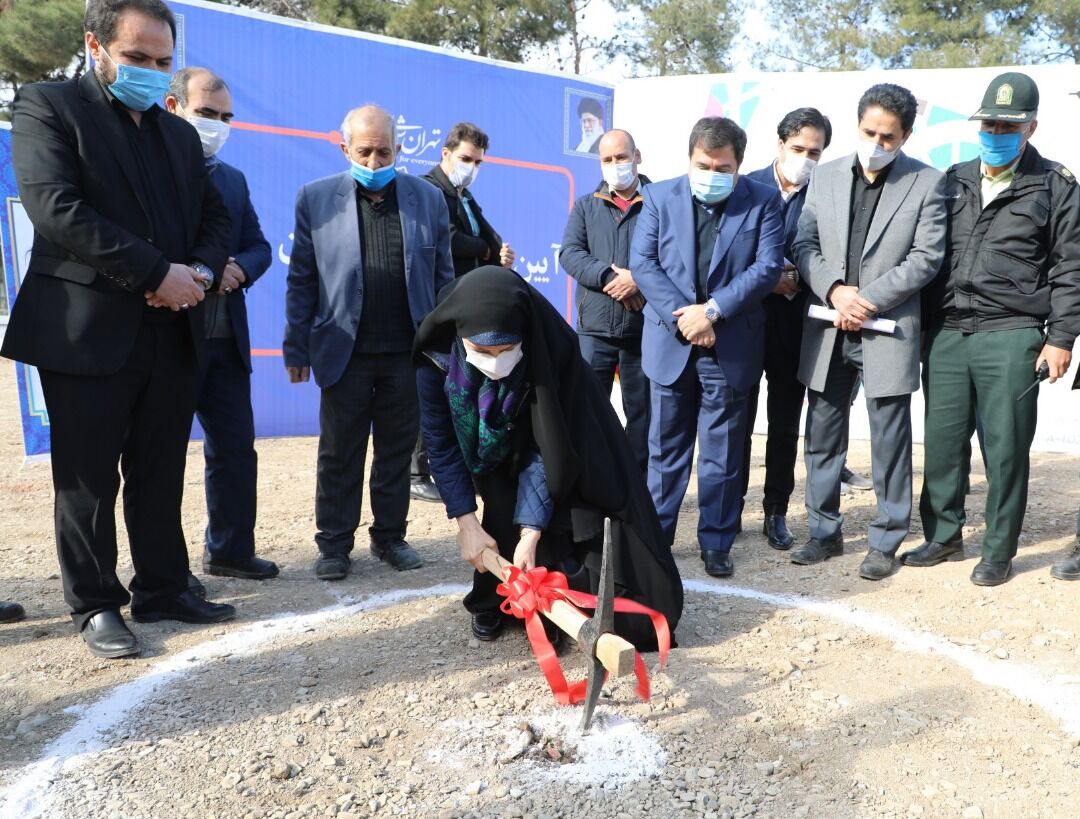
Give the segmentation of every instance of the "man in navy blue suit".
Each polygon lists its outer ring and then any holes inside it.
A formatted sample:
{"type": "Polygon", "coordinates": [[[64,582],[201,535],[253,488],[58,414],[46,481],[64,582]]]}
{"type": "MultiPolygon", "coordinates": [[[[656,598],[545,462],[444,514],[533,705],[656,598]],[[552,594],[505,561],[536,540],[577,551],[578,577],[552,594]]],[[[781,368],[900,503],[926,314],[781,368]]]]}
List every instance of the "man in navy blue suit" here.
{"type": "MultiPolygon", "coordinates": [[[[250,346],[245,291],[270,267],[272,249],[262,233],[243,172],[216,157],[228,136],[233,113],[231,93],[225,81],[206,68],[186,67],[173,75],[165,104],[169,111],[187,120],[199,134],[208,174],[226,204],[232,222],[228,260],[219,289],[208,293],[203,309],[208,352],[199,373],[197,416],[204,431],[205,487],[208,514],[203,569],[211,575],[258,579],[273,578],[279,573],[276,564],[255,555],[257,459],[250,384],[251,366],[250,346]]],[[[206,595],[200,581],[189,575],[189,589],[201,596],[206,595]]]]}
{"type": "MultiPolygon", "coordinates": [[[[803,319],[807,309],[807,292],[801,285],[798,272],[791,261],[794,256],[793,247],[811,173],[830,143],[832,131],[830,121],[814,108],[800,108],[787,113],[778,125],[778,157],[766,167],[746,174],[747,178],[778,189],[782,199],[781,210],[784,222],[784,270],[779,282],[763,302],[766,317],[764,374],[768,382],[767,409],[768,428],[763,506],[765,517],[764,532],[771,547],[780,550],[791,549],[794,539],[786,523],[788,503],[795,486],[794,476],[805,387],[798,378],[803,319]]],[[[755,384],[750,394],[742,486],[744,500],[748,485],[753,425],[760,388],[755,384]]]]}
{"type": "Polygon", "coordinates": [[[369,489],[373,518],[370,530],[372,553],[399,571],[421,566],[423,560],[404,540],[410,496],[410,458],[419,430],[419,409],[411,349],[417,325],[434,307],[437,292],[455,277],[450,249],[448,211],[442,192],[421,178],[396,174],[397,145],[393,117],[374,105],[351,110],[342,123],[342,149],[351,170],[306,184],[298,194],[293,247],[287,280],[284,358],[291,383],[307,381],[311,372],[321,390],[316,499],[316,540],[320,553],[314,570],[318,579],[339,580],[348,574],[355,533],[360,521],[364,469],[369,434],[373,435],[373,459],[369,489]]]}
{"type": "Polygon", "coordinates": [[[696,436],[702,442],[698,463],[698,542],[707,573],[714,576],[729,576],[734,572],[729,550],[738,530],[741,507],[741,481],[748,398],[762,371],[765,317],[761,302],[777,285],[783,264],[784,228],[778,191],[738,175],[746,145],[746,133],[727,118],[705,117],[694,126],[689,139],[689,173],[685,176],[647,186],[632,245],[630,265],[645,301],[642,345],[643,369],[652,382],[649,439],[648,484],[668,540],[673,543],[679,509],[690,479],[696,436]]]}

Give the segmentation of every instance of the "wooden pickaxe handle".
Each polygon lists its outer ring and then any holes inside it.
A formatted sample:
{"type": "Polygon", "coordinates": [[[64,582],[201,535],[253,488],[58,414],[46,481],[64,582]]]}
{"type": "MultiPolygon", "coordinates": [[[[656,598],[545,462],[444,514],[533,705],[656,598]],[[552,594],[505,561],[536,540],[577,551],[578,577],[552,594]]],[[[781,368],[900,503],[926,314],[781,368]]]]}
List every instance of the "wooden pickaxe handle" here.
{"type": "MultiPolygon", "coordinates": [[[[612,677],[621,677],[633,673],[635,650],[632,644],[614,633],[602,634],[595,645],[597,658],[612,677]]],[[[563,600],[557,600],[552,603],[550,611],[540,612],[569,636],[577,640],[582,625],[589,619],[573,606],[563,600]]],[[[493,549],[488,548],[483,551],[482,558],[485,568],[499,578],[504,577],[504,569],[512,565],[493,549]]]]}

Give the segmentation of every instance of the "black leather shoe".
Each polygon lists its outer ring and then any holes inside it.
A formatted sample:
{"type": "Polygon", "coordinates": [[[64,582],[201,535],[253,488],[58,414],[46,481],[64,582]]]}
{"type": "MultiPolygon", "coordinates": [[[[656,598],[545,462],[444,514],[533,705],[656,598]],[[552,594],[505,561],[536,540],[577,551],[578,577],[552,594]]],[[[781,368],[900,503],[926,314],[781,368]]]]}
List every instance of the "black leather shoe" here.
{"type": "Polygon", "coordinates": [[[714,577],[728,577],[732,576],[734,571],[733,562],[729,552],[716,550],[701,550],[701,555],[706,573],[714,577]]]}
{"type": "Polygon", "coordinates": [[[769,545],[775,549],[783,551],[790,549],[794,542],[794,538],[787,526],[785,514],[766,514],[763,530],[767,537],[769,545]]]}
{"type": "Polygon", "coordinates": [[[473,613],[471,627],[472,633],[479,641],[493,641],[498,638],[503,630],[505,622],[503,612],[496,610],[473,613]]]}
{"type": "Polygon", "coordinates": [[[396,571],[404,571],[418,568],[423,565],[423,558],[406,542],[402,540],[386,544],[379,544],[371,543],[370,548],[371,552],[382,561],[393,567],[396,571]]]}
{"type": "Polygon", "coordinates": [[[801,565],[813,565],[824,561],[831,557],[842,555],[844,551],[843,539],[822,541],[812,537],[802,546],[791,552],[791,562],[801,565]]]}
{"type": "Polygon", "coordinates": [[[898,563],[894,556],[875,549],[869,549],[859,568],[859,576],[865,579],[874,581],[883,579],[894,573],[898,567],[898,563]]]}
{"type": "Polygon", "coordinates": [[[351,559],[347,554],[321,554],[315,563],[314,570],[317,579],[330,581],[343,579],[349,574],[351,559]]]}
{"type": "Polygon", "coordinates": [[[981,559],[972,572],[970,579],[973,584],[980,586],[996,586],[1005,583],[1009,578],[1011,571],[1011,560],[998,562],[994,562],[981,559]]]}
{"type": "Polygon", "coordinates": [[[204,585],[194,574],[189,571],[187,579],[187,591],[201,599],[206,599],[206,589],[204,585]]]}
{"type": "Polygon", "coordinates": [[[419,479],[412,479],[410,487],[410,496],[415,499],[430,502],[441,502],[442,499],[437,487],[431,477],[426,477],[419,479]]]}
{"type": "Polygon", "coordinates": [[[204,556],[203,568],[209,575],[261,580],[275,577],[280,573],[277,565],[271,561],[254,556],[233,560],[208,556],[204,556]]]}
{"type": "Polygon", "coordinates": [[[1052,577],[1062,580],[1080,580],[1080,546],[1076,546],[1071,556],[1053,565],[1050,571],[1052,577]]]}
{"type": "Polygon", "coordinates": [[[931,567],[946,561],[959,561],[964,559],[962,535],[945,543],[933,541],[926,541],[918,547],[902,554],[899,559],[905,566],[920,567],[931,567]]]}
{"type": "Polygon", "coordinates": [[[103,658],[119,658],[138,654],[140,650],[135,635],[129,630],[120,613],[114,609],[97,613],[87,620],[80,634],[91,654],[103,658]]]}
{"type": "Polygon", "coordinates": [[[172,599],[158,603],[148,608],[132,608],[132,616],[135,621],[143,623],[171,620],[187,623],[206,624],[228,621],[235,617],[236,611],[233,606],[226,604],[217,604],[197,597],[186,591],[172,599]]]}
{"type": "Polygon", "coordinates": [[[0,623],[11,623],[19,621],[25,618],[25,610],[21,605],[14,603],[4,601],[0,601],[0,623]]]}

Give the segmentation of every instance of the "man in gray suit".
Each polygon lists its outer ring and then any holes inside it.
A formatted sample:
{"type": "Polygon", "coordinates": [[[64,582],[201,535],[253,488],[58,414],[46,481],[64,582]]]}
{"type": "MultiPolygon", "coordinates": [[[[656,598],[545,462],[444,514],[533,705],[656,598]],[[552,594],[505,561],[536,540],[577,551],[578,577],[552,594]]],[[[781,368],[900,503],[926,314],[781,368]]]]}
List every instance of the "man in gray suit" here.
{"type": "Polygon", "coordinates": [[[419,411],[411,349],[416,326],[434,307],[437,292],[455,277],[449,242],[448,212],[442,193],[422,179],[394,172],[398,146],[392,116],[374,105],[351,110],[342,124],[342,148],[351,170],[306,184],[297,197],[295,234],[287,280],[284,360],[291,383],[307,381],[312,371],[321,390],[316,497],[316,542],[321,553],[314,570],[319,579],[332,580],[346,577],[360,515],[368,436],[372,433],[374,453],[369,490],[372,505],[371,552],[399,571],[419,567],[422,558],[404,541],[409,500],[409,463],[419,424],[419,411]]]}
{"type": "Polygon", "coordinates": [[[855,380],[862,377],[870,421],[873,480],[879,515],[869,528],[869,549],[858,572],[864,578],[878,581],[896,570],[895,552],[909,531],[912,499],[910,396],[919,386],[920,290],[936,275],[944,254],[946,224],[943,174],[903,154],[901,148],[911,134],[918,106],[909,90],[889,83],[868,88],[858,104],[859,138],[857,153],[818,167],[811,179],[794,249],[796,265],[811,288],[815,302],[836,309],[835,322],[805,318],[799,376],[808,389],[808,411],[805,434],[806,494],[810,540],[791,554],[793,562],[809,566],[843,552],[840,476],[847,449],[850,400],[855,380]],[[892,334],[863,328],[864,321],[877,317],[896,321],[892,334]]]}

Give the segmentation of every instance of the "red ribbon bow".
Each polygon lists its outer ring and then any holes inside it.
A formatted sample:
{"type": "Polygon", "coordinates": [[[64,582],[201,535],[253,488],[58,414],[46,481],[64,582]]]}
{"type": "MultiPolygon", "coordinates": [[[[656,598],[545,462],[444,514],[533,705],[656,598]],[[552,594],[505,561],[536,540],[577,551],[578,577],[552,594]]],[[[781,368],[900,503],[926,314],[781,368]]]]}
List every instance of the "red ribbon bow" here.
{"type": "MultiPolygon", "coordinates": [[[[594,595],[571,590],[563,573],[538,567],[526,572],[516,566],[508,566],[505,571],[503,582],[497,587],[497,592],[506,598],[499,606],[503,612],[525,620],[526,631],[533,651],[557,702],[566,705],[581,703],[586,695],[587,679],[568,684],[552,645],[545,632],[540,614],[550,611],[553,601],[561,600],[581,611],[582,608],[595,609],[598,600],[594,595]]],[[[666,618],[661,613],[629,599],[616,597],[613,604],[614,612],[641,614],[649,617],[656,633],[661,667],[665,665],[670,648],[670,634],[666,618]]],[[[648,673],[641,655],[635,651],[634,671],[638,681],[636,692],[641,699],[647,700],[651,697],[648,673]]]]}

